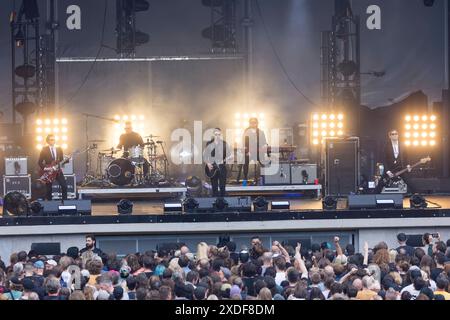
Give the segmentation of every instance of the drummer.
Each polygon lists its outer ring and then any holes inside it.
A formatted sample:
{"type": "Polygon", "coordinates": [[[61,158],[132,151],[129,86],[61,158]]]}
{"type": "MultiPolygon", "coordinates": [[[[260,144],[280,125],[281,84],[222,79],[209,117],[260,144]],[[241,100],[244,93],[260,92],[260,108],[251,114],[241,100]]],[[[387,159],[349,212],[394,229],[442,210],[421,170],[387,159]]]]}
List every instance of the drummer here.
{"type": "Polygon", "coordinates": [[[132,124],[130,121],[126,121],[128,122],[125,122],[125,133],[120,136],[119,145],[118,143],[117,148],[121,149],[122,148],[124,149],[124,153],[123,157],[127,158],[129,155],[129,149],[136,146],[144,147],[144,142],[142,137],[138,133],[133,131],[132,128],[132,124]]]}

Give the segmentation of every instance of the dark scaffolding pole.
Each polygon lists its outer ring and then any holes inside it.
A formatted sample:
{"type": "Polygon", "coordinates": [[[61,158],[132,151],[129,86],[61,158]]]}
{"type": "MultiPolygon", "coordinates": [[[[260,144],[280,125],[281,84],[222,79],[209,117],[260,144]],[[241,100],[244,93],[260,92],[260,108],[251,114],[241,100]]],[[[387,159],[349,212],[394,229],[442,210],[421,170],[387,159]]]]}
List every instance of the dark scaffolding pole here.
{"type": "Polygon", "coordinates": [[[244,17],[242,21],[243,32],[244,36],[244,76],[245,86],[244,84],[246,99],[246,107],[250,109],[253,105],[253,41],[253,25],[254,23],[252,13],[252,7],[251,0],[244,0],[244,17]]]}

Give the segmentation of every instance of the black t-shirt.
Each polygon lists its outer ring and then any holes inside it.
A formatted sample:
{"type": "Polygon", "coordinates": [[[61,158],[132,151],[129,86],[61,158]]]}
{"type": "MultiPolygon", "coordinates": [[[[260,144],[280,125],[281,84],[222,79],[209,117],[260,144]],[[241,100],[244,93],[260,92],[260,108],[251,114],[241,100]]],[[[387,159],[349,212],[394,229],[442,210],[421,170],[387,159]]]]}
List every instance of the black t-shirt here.
{"type": "Polygon", "coordinates": [[[435,281],[436,281],[437,277],[443,272],[444,272],[444,269],[440,268],[435,268],[431,270],[430,275],[431,279],[435,281]]]}
{"type": "Polygon", "coordinates": [[[126,152],[129,148],[135,146],[143,146],[144,144],[142,137],[137,133],[136,132],[132,132],[130,133],[126,133],[121,135],[119,141],[118,148],[122,148],[122,146],[126,152]]]}
{"type": "Polygon", "coordinates": [[[402,246],[400,246],[396,249],[398,253],[402,253],[400,252],[403,251],[410,257],[414,255],[414,251],[415,251],[414,247],[406,245],[402,246]]]}

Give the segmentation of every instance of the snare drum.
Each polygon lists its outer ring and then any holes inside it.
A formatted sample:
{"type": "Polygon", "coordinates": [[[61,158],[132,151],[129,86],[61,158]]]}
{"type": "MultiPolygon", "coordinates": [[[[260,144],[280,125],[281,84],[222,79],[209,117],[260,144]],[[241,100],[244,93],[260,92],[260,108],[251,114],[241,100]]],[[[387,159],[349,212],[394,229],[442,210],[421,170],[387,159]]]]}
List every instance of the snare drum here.
{"type": "Polygon", "coordinates": [[[145,161],[143,154],[144,149],[140,146],[133,146],[128,149],[129,157],[129,158],[132,162],[139,163],[144,163],[145,161]]]}

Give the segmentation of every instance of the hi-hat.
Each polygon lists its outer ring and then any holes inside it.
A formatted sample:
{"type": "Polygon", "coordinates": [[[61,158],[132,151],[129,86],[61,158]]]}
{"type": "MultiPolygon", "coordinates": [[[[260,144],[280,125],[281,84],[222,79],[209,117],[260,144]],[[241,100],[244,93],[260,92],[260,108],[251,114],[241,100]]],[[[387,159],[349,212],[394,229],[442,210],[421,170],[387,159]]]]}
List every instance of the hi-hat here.
{"type": "Polygon", "coordinates": [[[152,135],[148,135],[150,136],[145,136],[145,138],[150,138],[159,137],[161,136],[152,135]]]}
{"type": "Polygon", "coordinates": [[[106,140],[97,140],[93,139],[95,140],[88,140],[88,142],[97,143],[106,142],[106,140]]]}

